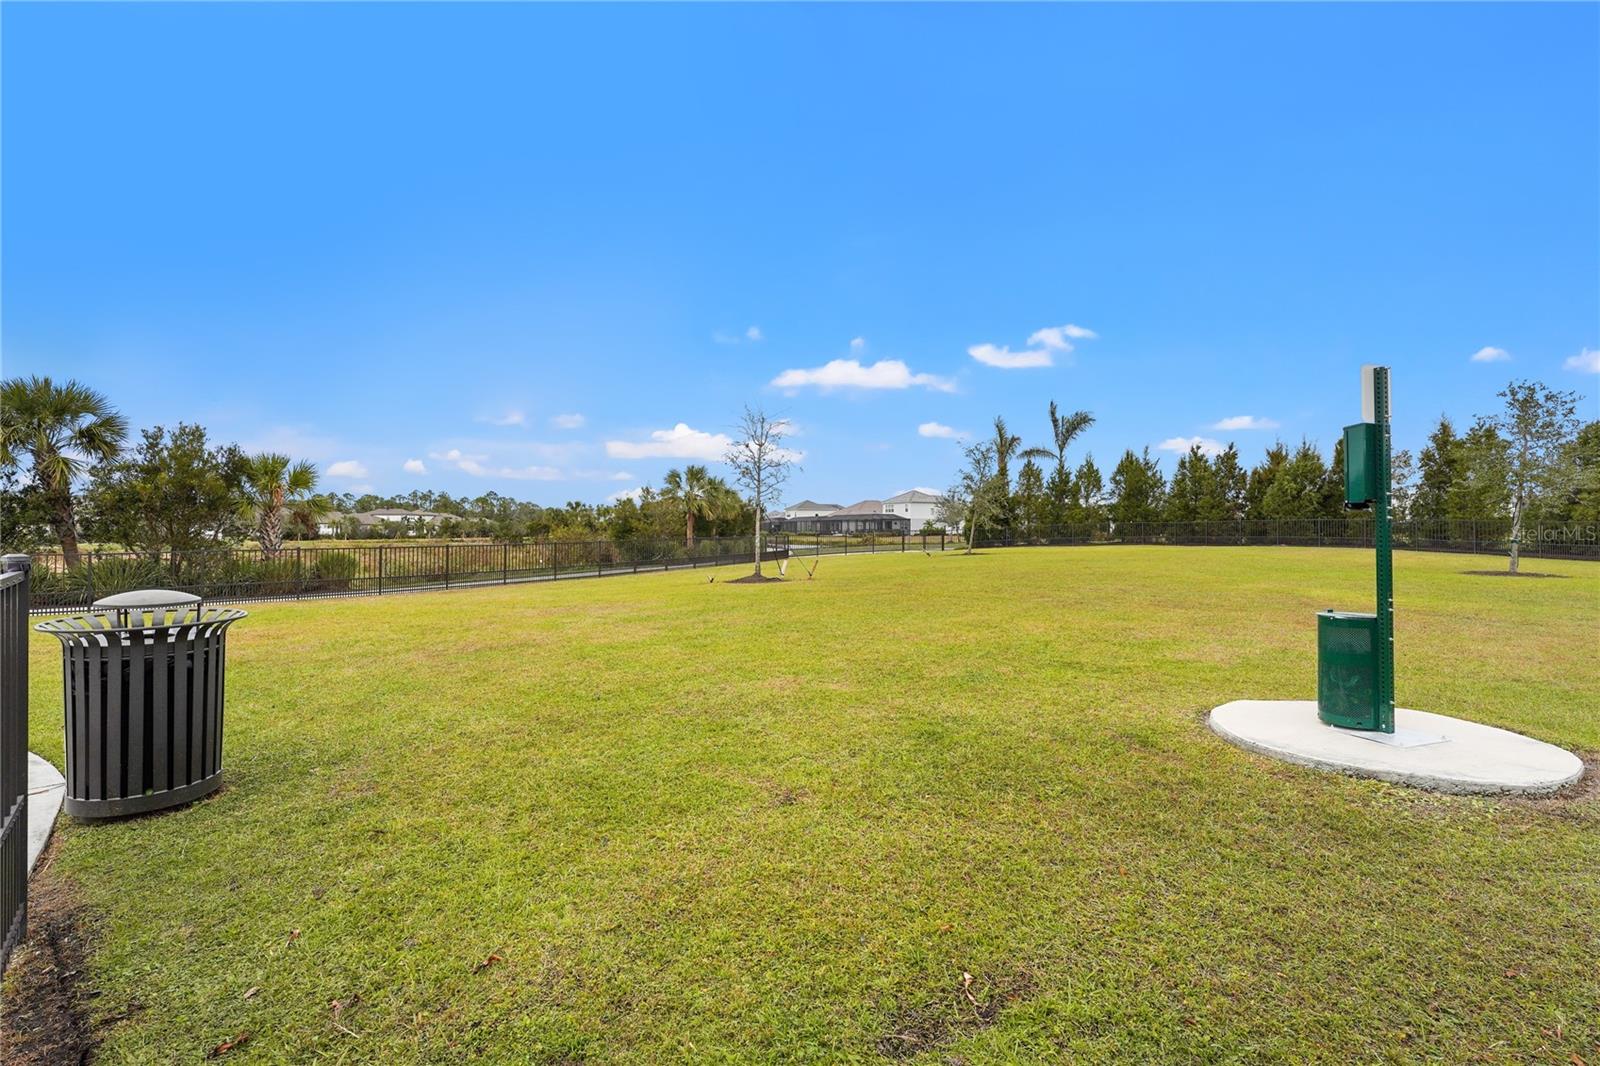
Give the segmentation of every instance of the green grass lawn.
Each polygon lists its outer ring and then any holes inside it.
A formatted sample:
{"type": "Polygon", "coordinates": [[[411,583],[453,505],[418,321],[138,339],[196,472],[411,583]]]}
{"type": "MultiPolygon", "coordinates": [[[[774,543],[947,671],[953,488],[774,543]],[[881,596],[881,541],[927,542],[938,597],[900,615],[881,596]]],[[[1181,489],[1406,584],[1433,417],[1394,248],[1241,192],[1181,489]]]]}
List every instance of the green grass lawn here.
{"type": "MultiPolygon", "coordinates": [[[[1230,699],[1314,697],[1316,609],[1370,609],[1371,553],[1357,550],[1106,547],[824,558],[814,581],[736,587],[703,571],[337,602],[259,605],[231,631],[224,791],[183,811],[101,826],[64,825],[49,876],[73,883],[95,930],[87,974],[105,1062],[195,1062],[225,1039],[251,1034],[225,1062],[992,1062],[1600,1061],[1600,793],[1536,802],[1447,797],[1275,763],[1224,744],[1205,727],[1205,711],[1230,699]]],[[[1530,560],[1561,580],[1465,576],[1504,560],[1404,553],[1397,558],[1399,703],[1512,728],[1590,754],[1600,751],[1600,565],[1530,560]]],[[[33,644],[33,748],[61,761],[59,646],[42,637],[33,644]]]]}

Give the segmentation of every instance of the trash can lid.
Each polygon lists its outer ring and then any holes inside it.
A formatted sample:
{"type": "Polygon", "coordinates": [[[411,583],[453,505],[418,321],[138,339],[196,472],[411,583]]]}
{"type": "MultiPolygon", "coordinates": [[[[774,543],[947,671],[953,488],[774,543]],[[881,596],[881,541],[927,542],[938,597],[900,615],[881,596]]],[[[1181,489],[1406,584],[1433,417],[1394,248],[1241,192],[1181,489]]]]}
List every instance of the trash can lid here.
{"type": "Polygon", "coordinates": [[[201,596],[175,590],[147,589],[114,594],[94,601],[93,609],[129,609],[193,605],[201,602],[201,596]]]}

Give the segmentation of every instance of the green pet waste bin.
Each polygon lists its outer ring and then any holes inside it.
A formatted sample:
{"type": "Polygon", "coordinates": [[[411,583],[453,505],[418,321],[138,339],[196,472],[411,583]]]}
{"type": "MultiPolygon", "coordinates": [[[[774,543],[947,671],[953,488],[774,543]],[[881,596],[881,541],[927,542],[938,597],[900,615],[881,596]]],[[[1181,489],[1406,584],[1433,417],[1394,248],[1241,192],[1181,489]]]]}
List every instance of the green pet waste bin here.
{"type": "Polygon", "coordinates": [[[1378,673],[1380,644],[1376,614],[1326,610],[1318,613],[1318,711],[1320,720],[1327,724],[1352,729],[1373,730],[1382,729],[1382,711],[1378,673]]]}

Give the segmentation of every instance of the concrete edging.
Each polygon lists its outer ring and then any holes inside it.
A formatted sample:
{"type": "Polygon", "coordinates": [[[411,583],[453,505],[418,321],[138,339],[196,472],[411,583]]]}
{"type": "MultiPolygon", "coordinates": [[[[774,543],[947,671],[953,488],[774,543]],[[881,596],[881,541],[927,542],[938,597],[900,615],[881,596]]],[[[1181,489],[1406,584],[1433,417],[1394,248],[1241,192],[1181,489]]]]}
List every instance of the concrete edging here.
{"type": "Polygon", "coordinates": [[[27,864],[30,875],[50,838],[65,796],[65,780],[61,773],[48,761],[30,751],[28,758],[28,789],[27,864]]]}
{"type": "Polygon", "coordinates": [[[1410,745],[1382,743],[1352,731],[1327,726],[1318,720],[1315,700],[1237,700],[1213,709],[1206,719],[1211,730],[1234,745],[1276,759],[1319,770],[1369,778],[1445,793],[1542,795],[1555,792],[1581,779],[1583,762],[1569,751],[1515,732],[1444,715],[1396,708],[1396,731],[1429,735],[1433,741],[1410,745]]]}

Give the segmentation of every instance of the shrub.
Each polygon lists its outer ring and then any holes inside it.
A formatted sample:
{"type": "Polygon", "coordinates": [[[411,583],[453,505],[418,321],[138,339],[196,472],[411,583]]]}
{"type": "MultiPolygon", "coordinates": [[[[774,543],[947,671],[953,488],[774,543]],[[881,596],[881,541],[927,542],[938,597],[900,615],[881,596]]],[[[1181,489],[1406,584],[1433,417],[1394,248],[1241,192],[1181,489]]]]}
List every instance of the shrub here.
{"type": "Polygon", "coordinates": [[[349,591],[359,571],[359,560],[355,553],[336,551],[334,552],[319,552],[311,568],[311,577],[314,587],[320,591],[349,591]]]}
{"type": "Polygon", "coordinates": [[[66,588],[79,594],[85,602],[124,592],[165,586],[171,579],[164,568],[156,561],[134,556],[114,556],[97,558],[68,570],[64,576],[66,588]]]}

